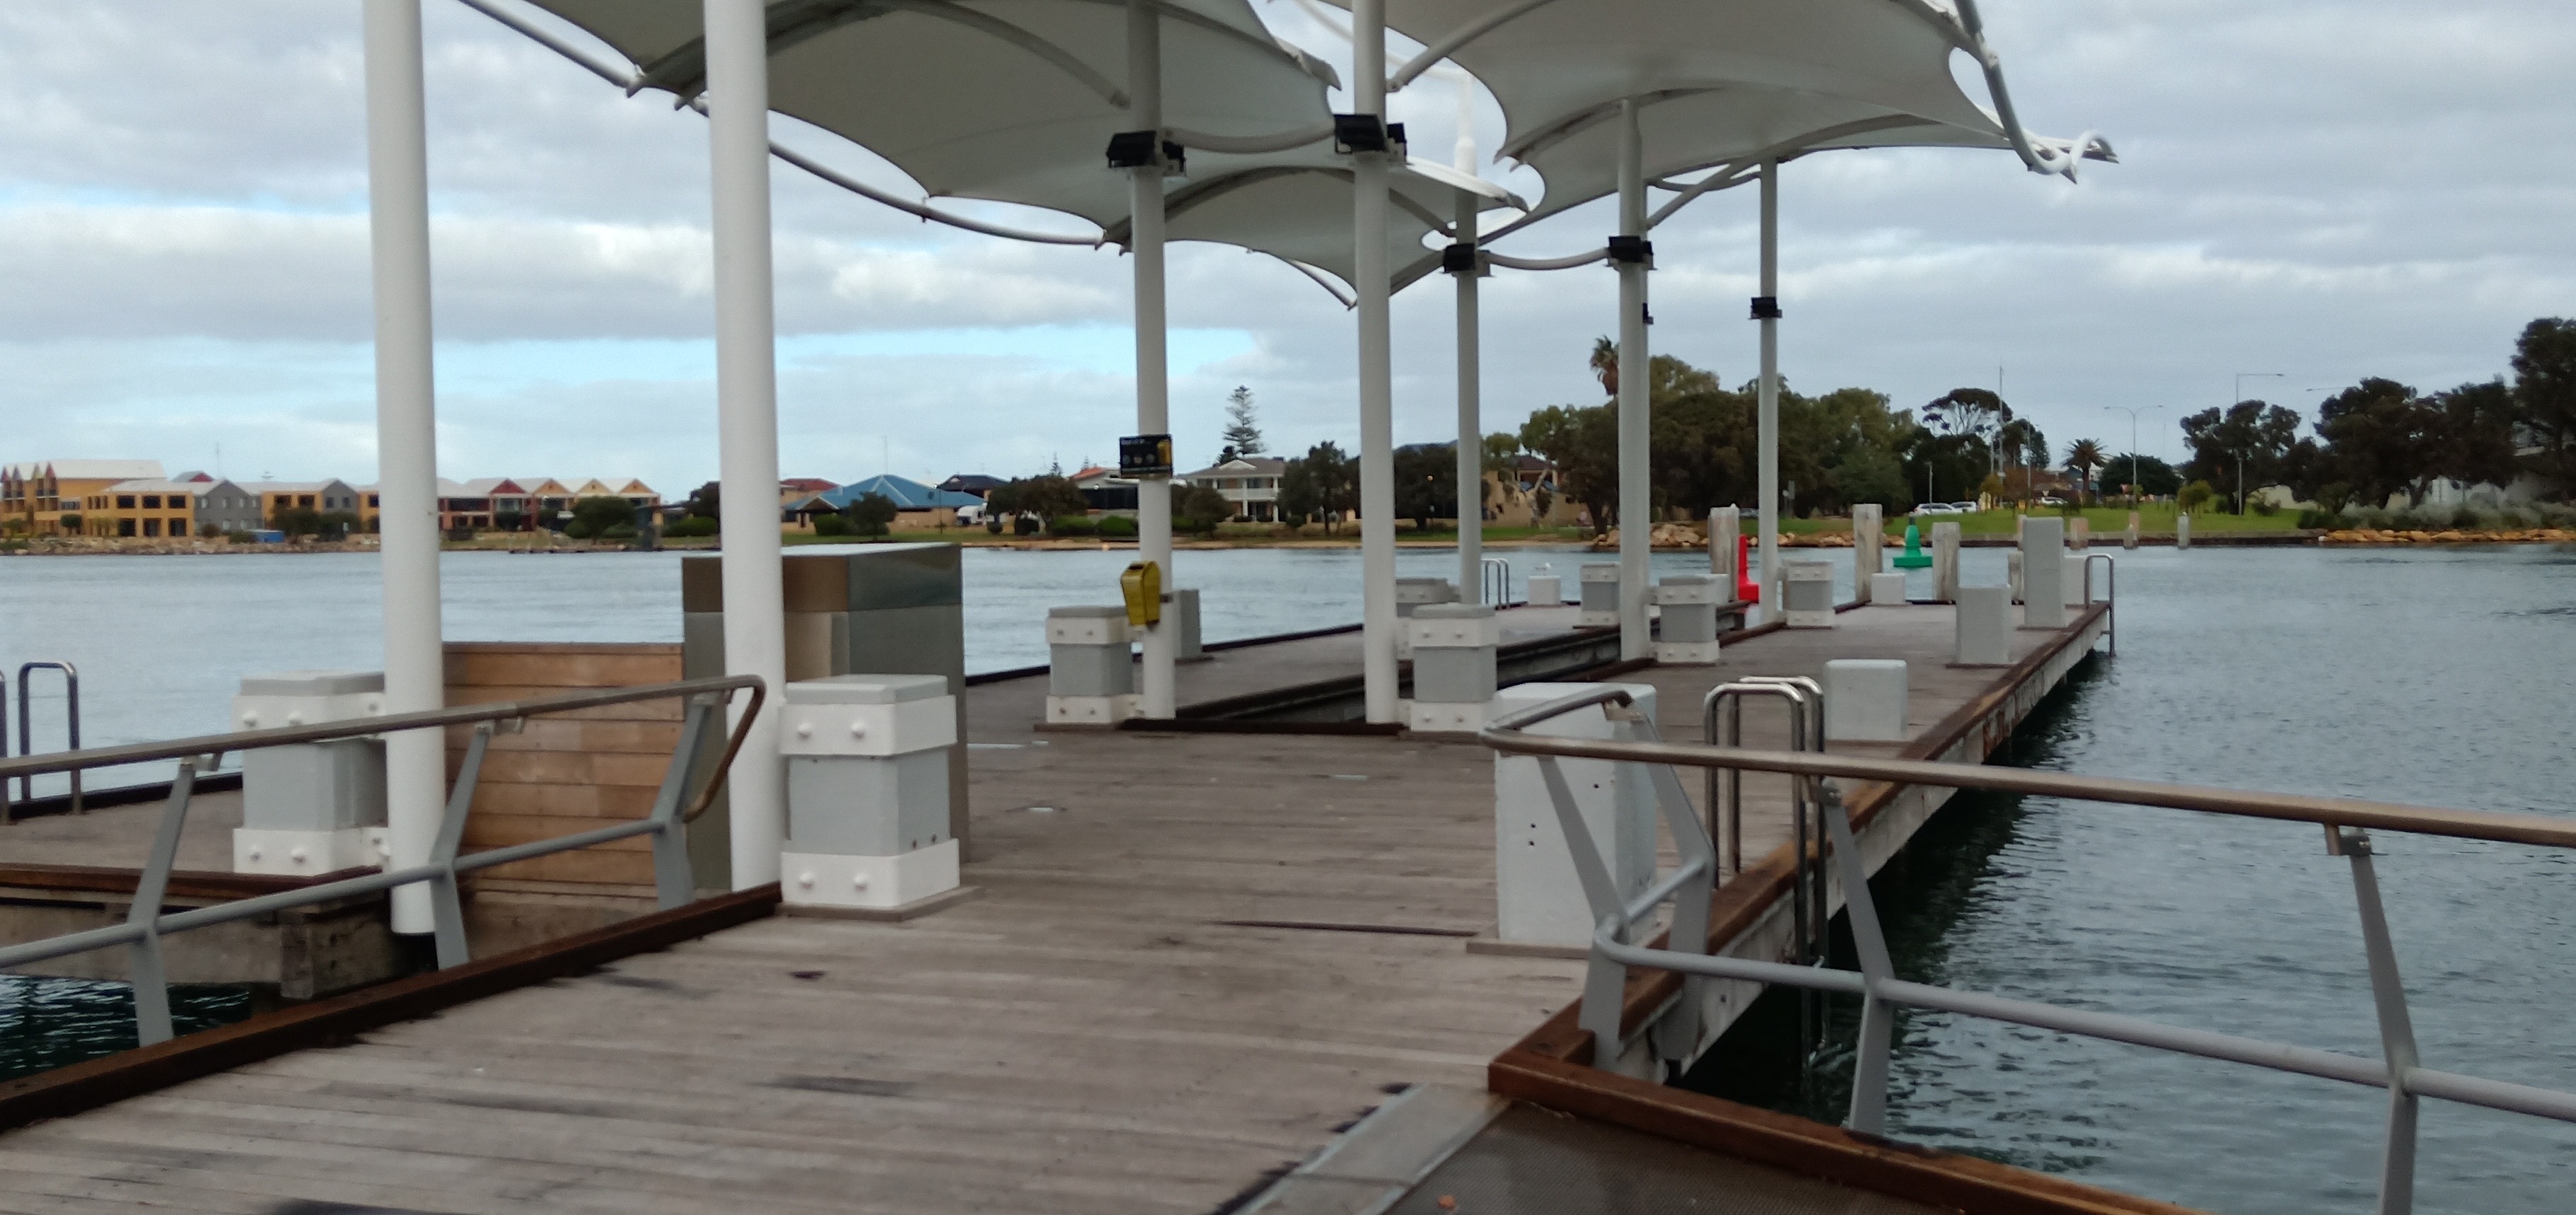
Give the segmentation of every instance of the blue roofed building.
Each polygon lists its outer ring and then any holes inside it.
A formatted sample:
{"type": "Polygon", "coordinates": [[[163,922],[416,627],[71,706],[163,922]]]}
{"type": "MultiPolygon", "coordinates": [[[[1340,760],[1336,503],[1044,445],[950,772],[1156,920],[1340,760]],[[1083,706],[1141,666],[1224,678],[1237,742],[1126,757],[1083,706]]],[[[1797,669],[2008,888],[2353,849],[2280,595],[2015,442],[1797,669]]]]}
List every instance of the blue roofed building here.
{"type": "Polygon", "coordinates": [[[910,530],[947,527],[980,522],[985,502],[972,494],[937,488],[894,475],[881,475],[838,486],[788,505],[787,512],[792,523],[800,527],[809,527],[816,516],[838,512],[864,496],[875,494],[893,501],[898,513],[894,528],[910,530]]]}

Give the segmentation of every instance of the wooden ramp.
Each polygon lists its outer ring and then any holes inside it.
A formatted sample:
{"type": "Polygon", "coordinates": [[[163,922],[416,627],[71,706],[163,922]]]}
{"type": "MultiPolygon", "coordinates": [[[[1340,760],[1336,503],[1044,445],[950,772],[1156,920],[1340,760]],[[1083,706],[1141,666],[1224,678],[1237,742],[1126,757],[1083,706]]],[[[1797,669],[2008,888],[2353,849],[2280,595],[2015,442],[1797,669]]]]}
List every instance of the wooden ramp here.
{"type": "MultiPolygon", "coordinates": [[[[976,849],[966,875],[982,897],[902,925],[799,917],[770,918],[613,965],[0,1135],[0,1211],[853,1212],[1211,1212],[1258,1192],[1404,1084],[1483,1088],[1490,1060],[1575,999],[1580,962],[1469,952],[1465,940],[1493,923],[1492,757],[1480,745],[1417,738],[1034,732],[977,725],[973,759],[976,849]]],[[[1995,688],[2008,671],[1949,671],[1946,608],[1875,608],[1849,613],[1832,633],[1771,633],[1730,650],[1724,667],[1641,672],[1662,690],[1666,735],[1696,739],[1698,692],[1731,673],[1798,674],[1839,655],[1914,659],[1917,720],[1936,724],[1995,688]]],[[[1747,840],[1779,838],[1776,804],[1756,802],[1747,840]]],[[[2065,644],[2071,634],[2024,633],[2022,645],[2065,644]]]]}

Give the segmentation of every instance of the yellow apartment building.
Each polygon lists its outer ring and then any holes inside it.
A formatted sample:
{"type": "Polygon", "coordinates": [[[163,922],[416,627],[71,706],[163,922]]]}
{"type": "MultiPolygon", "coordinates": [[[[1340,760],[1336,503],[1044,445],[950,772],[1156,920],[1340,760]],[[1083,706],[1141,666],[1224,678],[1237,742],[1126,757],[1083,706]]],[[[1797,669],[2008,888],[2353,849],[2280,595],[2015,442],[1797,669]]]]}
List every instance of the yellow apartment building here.
{"type": "Polygon", "coordinates": [[[142,480],[161,481],[167,474],[157,460],[55,460],[0,466],[0,531],[31,535],[48,535],[87,531],[85,527],[65,528],[63,516],[80,517],[88,502],[121,482],[142,480]]]}

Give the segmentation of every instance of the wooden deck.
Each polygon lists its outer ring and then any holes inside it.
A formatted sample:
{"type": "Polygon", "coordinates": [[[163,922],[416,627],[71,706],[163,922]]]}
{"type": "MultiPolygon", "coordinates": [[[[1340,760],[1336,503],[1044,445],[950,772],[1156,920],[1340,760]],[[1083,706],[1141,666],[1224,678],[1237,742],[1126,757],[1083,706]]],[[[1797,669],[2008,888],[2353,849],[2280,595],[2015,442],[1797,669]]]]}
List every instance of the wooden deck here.
{"type": "MultiPolygon", "coordinates": [[[[1470,953],[1464,939],[1493,923],[1492,758],[1479,745],[1414,738],[1033,732],[1040,677],[973,689],[975,848],[966,876],[983,897],[904,925],[784,916],[369,1034],[347,1045],[299,1052],[0,1136],[0,1211],[917,1211],[1210,1212],[1313,1153],[1398,1084],[1483,1087],[1487,1061],[1576,997],[1579,962],[1470,953]]],[[[1730,649],[1720,667],[1649,669],[1667,737],[1697,738],[1700,693],[1731,675],[1812,673],[1828,657],[1905,657],[1914,662],[1913,718],[1919,729],[1992,692],[2003,670],[1951,670],[1947,608],[1862,608],[1832,631],[1772,633],[1730,649]]],[[[1263,670],[1320,678],[1321,645],[1298,657],[1233,650],[1183,680],[1244,683],[1263,670]]],[[[1746,820],[1747,843],[1760,848],[1786,830],[1758,800],[1746,820]]],[[[1748,741],[1772,738],[1762,713],[1748,741]]],[[[2022,632],[2025,650],[2057,635],[2022,632]]]]}

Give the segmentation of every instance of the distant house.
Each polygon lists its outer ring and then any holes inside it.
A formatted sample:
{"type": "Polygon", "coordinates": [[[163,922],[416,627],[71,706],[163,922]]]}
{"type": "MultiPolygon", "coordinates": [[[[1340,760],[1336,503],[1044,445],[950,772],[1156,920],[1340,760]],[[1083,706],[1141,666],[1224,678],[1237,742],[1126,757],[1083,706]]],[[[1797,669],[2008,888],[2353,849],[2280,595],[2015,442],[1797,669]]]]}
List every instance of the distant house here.
{"type": "Polygon", "coordinates": [[[980,499],[987,497],[990,491],[1006,484],[1003,479],[981,474],[954,474],[936,487],[942,491],[970,494],[980,499]]]}
{"type": "Polygon", "coordinates": [[[143,539],[184,539],[192,536],[205,524],[225,532],[250,530],[262,526],[258,498],[228,481],[142,479],[120,482],[87,497],[82,514],[84,532],[94,536],[143,539]]]}
{"type": "Polygon", "coordinates": [[[1087,466],[1067,478],[1082,495],[1089,510],[1102,512],[1133,513],[1138,509],[1137,481],[1119,476],[1116,469],[1103,466],[1087,466]]]}
{"type": "Polygon", "coordinates": [[[837,489],[837,483],[825,478],[784,478],[779,483],[780,503],[782,507],[789,507],[808,498],[837,489]]]}
{"type": "Polygon", "coordinates": [[[1236,518],[1260,522],[1275,522],[1279,517],[1279,491],[1287,460],[1272,457],[1251,456],[1234,458],[1207,468],[1185,474],[1181,479],[1191,485],[1213,489],[1234,505],[1236,518]]]}
{"type": "Polygon", "coordinates": [[[913,530],[954,526],[979,519],[985,503],[973,494],[936,488],[901,477],[881,475],[819,492],[788,507],[789,519],[800,527],[809,527],[816,516],[839,512],[870,493],[892,500],[898,512],[894,527],[913,530]]]}
{"type": "MultiPolygon", "coordinates": [[[[346,513],[363,519],[360,490],[344,481],[335,479],[318,482],[282,482],[264,481],[239,483],[239,488],[258,499],[263,526],[273,526],[282,512],[294,509],[309,509],[321,514],[346,513]]],[[[454,483],[442,482],[442,486],[454,483]]]]}

